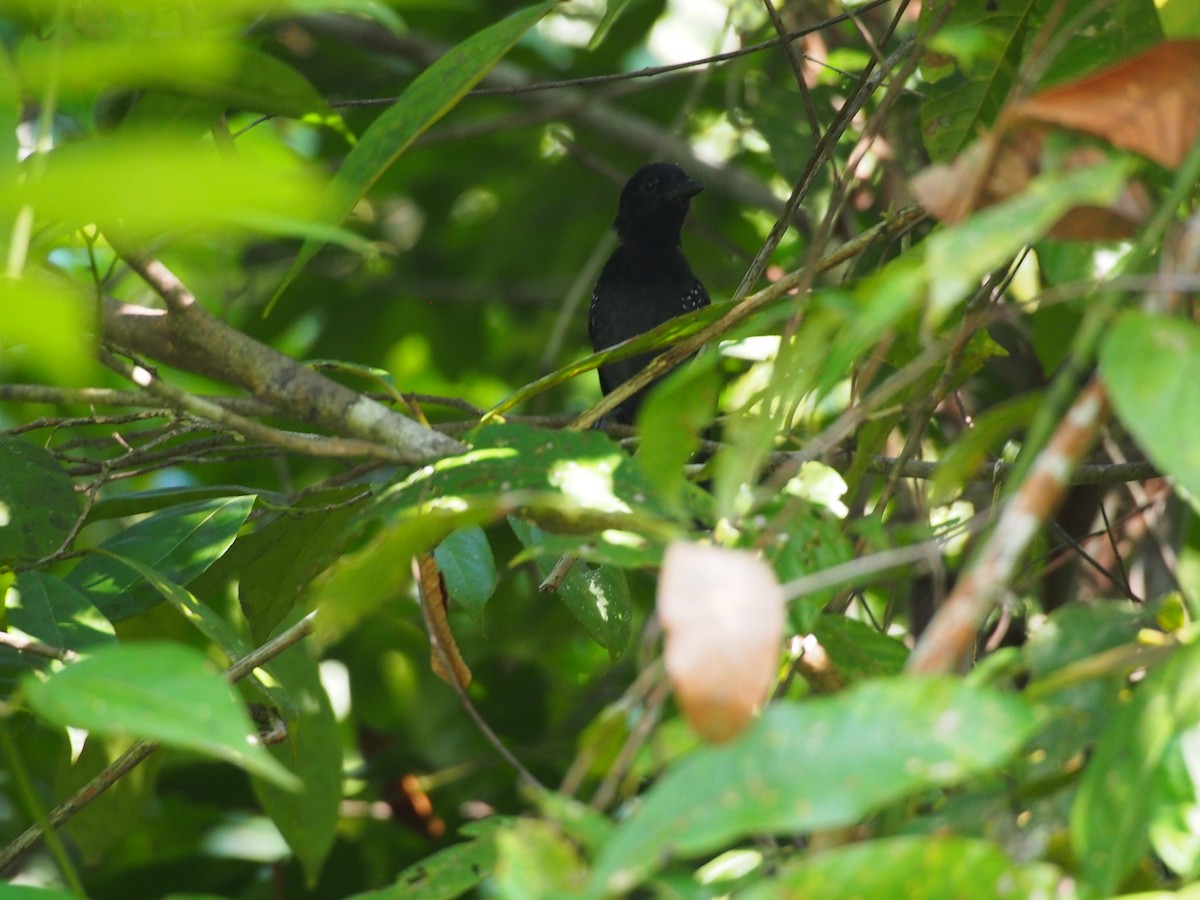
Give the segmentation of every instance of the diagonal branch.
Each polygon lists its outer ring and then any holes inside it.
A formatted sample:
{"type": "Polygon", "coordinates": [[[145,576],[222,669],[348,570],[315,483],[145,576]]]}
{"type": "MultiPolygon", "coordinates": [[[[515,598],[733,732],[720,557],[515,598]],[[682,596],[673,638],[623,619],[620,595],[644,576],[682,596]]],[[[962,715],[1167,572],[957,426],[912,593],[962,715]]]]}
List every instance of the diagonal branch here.
{"type": "Polygon", "coordinates": [[[122,256],[169,306],[167,311],[122,303],[105,297],[100,317],[104,339],[163,363],[243,387],[259,400],[266,401],[282,413],[332,432],[382,444],[395,451],[397,460],[417,465],[462,452],[463,445],[311,370],[291,358],[229,326],[207,312],[179,280],[164,265],[134,252],[122,256]]]}
{"type": "Polygon", "coordinates": [[[905,667],[911,672],[926,673],[951,672],[963,661],[976,640],[980,628],[1007,591],[1015,569],[1027,549],[1060,502],[1069,485],[1069,475],[1093,444],[1110,411],[1104,387],[1094,379],[1077,398],[1046,447],[1038,456],[1016,495],[1005,505],[988,540],[959,579],[955,587],[917,643],[905,667]]]}

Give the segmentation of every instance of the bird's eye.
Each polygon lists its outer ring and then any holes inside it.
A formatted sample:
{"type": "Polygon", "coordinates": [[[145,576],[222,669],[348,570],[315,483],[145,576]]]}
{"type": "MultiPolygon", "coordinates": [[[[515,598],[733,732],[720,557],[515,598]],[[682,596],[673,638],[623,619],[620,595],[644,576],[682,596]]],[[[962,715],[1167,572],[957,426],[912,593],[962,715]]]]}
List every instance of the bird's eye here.
{"type": "Polygon", "coordinates": [[[658,179],[654,177],[650,177],[643,182],[641,188],[643,193],[650,194],[656,192],[658,187],[658,179]]]}

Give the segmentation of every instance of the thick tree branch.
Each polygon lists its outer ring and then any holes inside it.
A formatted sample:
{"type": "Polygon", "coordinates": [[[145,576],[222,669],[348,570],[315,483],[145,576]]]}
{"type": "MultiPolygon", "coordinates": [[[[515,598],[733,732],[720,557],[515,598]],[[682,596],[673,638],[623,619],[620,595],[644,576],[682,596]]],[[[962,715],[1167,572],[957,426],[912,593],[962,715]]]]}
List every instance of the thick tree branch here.
{"type": "Polygon", "coordinates": [[[268,402],[281,413],[340,434],[380,443],[395,451],[397,460],[413,464],[425,463],[463,451],[462,445],[393,411],[383,405],[310,370],[289,357],[228,326],[208,313],[162,263],[149,264],[145,258],[127,253],[127,261],[168,304],[169,311],[125,304],[106,297],[102,309],[102,328],[105,339],[163,363],[243,387],[257,399],[268,402]]]}

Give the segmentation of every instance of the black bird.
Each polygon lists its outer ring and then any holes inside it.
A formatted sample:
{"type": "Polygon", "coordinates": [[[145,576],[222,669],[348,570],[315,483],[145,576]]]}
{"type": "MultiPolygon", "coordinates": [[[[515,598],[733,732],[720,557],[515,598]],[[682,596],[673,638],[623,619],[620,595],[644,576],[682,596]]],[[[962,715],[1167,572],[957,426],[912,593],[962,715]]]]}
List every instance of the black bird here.
{"type": "MultiPolygon", "coordinates": [[[[695,277],[681,249],[680,231],[693,197],[705,187],[691,178],[678,165],[656,162],[638,169],[624,186],[613,226],[621,242],[605,265],[594,288],[589,314],[589,337],[597,352],[643,333],[680,314],[709,305],[710,300],[704,285],[695,277]]],[[[652,351],[599,367],[600,386],[605,395],[641,371],[657,353],[652,351]]],[[[609,421],[632,425],[646,390],[642,390],[625,400],[610,415],[609,421]]]]}

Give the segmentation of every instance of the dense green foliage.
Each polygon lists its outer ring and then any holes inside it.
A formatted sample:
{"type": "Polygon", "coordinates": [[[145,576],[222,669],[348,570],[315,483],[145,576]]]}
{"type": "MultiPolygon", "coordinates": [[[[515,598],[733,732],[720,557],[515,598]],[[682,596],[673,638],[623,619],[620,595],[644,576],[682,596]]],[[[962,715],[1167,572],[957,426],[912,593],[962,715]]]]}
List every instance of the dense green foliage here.
{"type": "Polygon", "coordinates": [[[1186,893],[1200,877],[1200,438],[1195,78],[1150,85],[1144,97],[1169,96],[1140,130],[1188,135],[1192,150],[1165,162],[1118,135],[1050,127],[1032,179],[993,191],[989,172],[1024,96],[1107,68],[1165,40],[1200,37],[1193,0],[867,2],[849,8],[791,0],[619,0],[521,5],[507,0],[187,0],[13,0],[0,15],[0,589],[0,875],[0,897],[606,897],[1103,897],[1148,890],[1186,893]],[[586,308],[623,178],[648,159],[673,159],[708,186],[694,201],[683,242],[715,304],[643,340],[700,352],[654,388],[635,435],[570,424],[601,399],[586,344],[586,308]],[[748,551],[767,561],[788,602],[783,658],[771,701],[746,731],[724,745],[704,744],[671,695],[654,609],[663,554],[677,541],[748,551]],[[909,179],[930,163],[984,165],[950,192],[989,200],[934,219],[915,211],[909,179]],[[1121,232],[1065,241],[1055,223],[1119,206],[1132,192],[1141,204],[1121,232]],[[448,628],[472,676],[465,690],[440,678],[455,660],[418,562],[433,556],[449,595],[448,628]],[[1054,513],[1077,458],[1036,469],[1037,453],[1084,451],[1101,438],[1054,513]],[[567,556],[575,563],[547,592],[538,585],[567,556]],[[685,60],[697,65],[621,78],[648,66],[685,60]],[[804,30],[785,53],[776,31],[804,30]]]}

